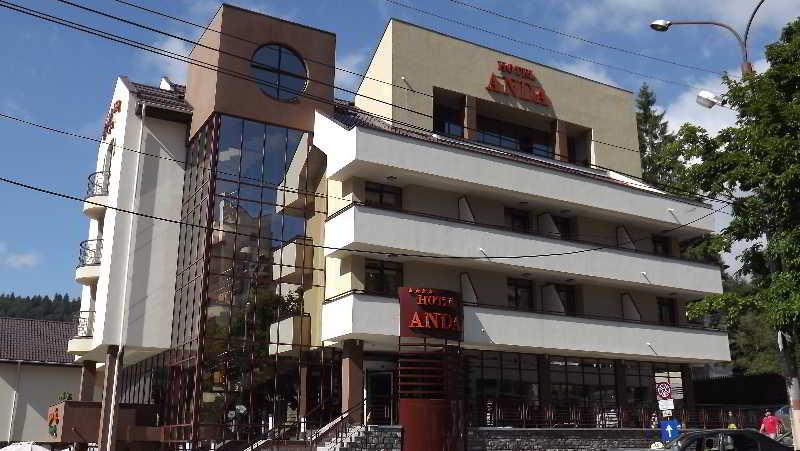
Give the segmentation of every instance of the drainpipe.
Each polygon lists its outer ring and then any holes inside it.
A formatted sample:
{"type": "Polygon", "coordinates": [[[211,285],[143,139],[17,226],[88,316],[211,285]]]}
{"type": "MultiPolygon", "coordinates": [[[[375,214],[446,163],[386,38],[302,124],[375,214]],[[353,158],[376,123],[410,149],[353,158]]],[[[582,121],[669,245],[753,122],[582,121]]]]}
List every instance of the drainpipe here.
{"type": "Polygon", "coordinates": [[[21,361],[18,361],[13,395],[11,407],[11,411],[9,423],[8,430],[7,442],[12,442],[13,436],[13,432],[15,424],[15,420],[17,409],[19,394],[19,387],[21,380],[21,361]]]}

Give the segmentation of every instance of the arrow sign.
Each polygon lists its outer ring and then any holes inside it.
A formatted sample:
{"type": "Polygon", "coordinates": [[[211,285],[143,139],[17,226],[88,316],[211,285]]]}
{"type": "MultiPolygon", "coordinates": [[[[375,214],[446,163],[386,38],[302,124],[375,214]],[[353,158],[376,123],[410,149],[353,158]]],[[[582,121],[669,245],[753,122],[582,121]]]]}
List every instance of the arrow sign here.
{"type": "Polygon", "coordinates": [[[679,435],[680,431],[678,423],[674,418],[669,420],[662,420],[660,423],[660,437],[662,442],[666,442],[675,438],[679,435]]]}

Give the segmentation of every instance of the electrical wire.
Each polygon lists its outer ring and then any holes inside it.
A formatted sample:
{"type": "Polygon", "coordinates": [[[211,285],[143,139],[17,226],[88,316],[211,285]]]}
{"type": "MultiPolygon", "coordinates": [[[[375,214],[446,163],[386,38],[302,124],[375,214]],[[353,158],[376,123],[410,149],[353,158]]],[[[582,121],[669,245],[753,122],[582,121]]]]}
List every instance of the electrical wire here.
{"type": "Polygon", "coordinates": [[[706,89],[688,83],[669,79],[635,71],[624,67],[601,62],[590,58],[583,57],[559,50],[540,45],[536,43],[515,38],[511,36],[496,32],[480,26],[442,15],[394,0],[383,0],[386,2],[404,8],[411,10],[419,14],[430,16],[443,21],[461,26],[522,45],[535,48],[561,56],[572,58],[581,61],[648,79],[662,82],[692,89],[699,92],[706,89]]]}
{"type": "MultiPolygon", "coordinates": [[[[276,86],[274,83],[193,59],[189,57],[136,41],[115,34],[51,16],[36,10],[25,8],[10,2],[0,1],[1,6],[39,18],[102,37],[171,58],[231,76],[236,76],[263,85],[276,86]],[[104,34],[108,36],[101,36],[96,33],[104,34]],[[122,42],[118,40],[124,40],[129,42],[122,42]]],[[[138,27],[167,36],[171,37],[218,52],[242,59],[256,65],[260,68],[280,73],[278,69],[256,63],[245,57],[200,44],[190,39],[169,33],[141,24],[64,0],[57,0],[63,3],[73,5],[79,8],[138,27]]],[[[406,111],[433,120],[433,115],[425,113],[337,86],[333,84],[307,77],[308,80],[360,97],[406,111]]],[[[400,122],[394,119],[361,110],[362,113],[382,120],[430,133],[435,133],[435,131],[411,124],[400,122]]],[[[639,150],[611,143],[598,139],[590,138],[591,142],[605,145],[615,150],[628,151],[639,154],[639,150]]],[[[321,98],[317,96],[311,96],[304,92],[281,87],[281,89],[321,102],[337,106],[328,99],[321,98]]],[[[466,130],[481,131],[474,128],[462,127],[466,130]]],[[[633,177],[633,175],[615,171],[620,174],[633,177]]],[[[566,156],[555,153],[560,157],[566,156]]]]}
{"type": "MultiPolygon", "coordinates": [[[[343,247],[339,248],[316,244],[302,244],[309,247],[332,251],[343,251],[366,254],[387,256],[391,258],[401,257],[443,260],[451,259],[456,260],[501,260],[551,257],[573,255],[602,250],[621,250],[618,246],[607,245],[567,252],[503,256],[490,256],[486,254],[478,256],[450,256],[413,253],[387,252],[343,247]]],[[[29,190],[61,198],[97,206],[124,213],[193,228],[197,228],[239,236],[254,237],[251,233],[237,232],[200,224],[195,224],[104,204],[40,187],[0,176],[0,181],[12,185],[29,190]]],[[[686,223],[661,231],[660,234],[666,234],[681,229],[706,218],[722,210],[723,206],[686,223]]],[[[641,238],[631,240],[621,244],[631,244],[652,239],[652,234],[641,238]]],[[[289,244],[295,241],[268,237],[273,241],[289,244]]]]}
{"type": "Polygon", "coordinates": [[[511,16],[461,0],[448,0],[453,3],[478,11],[485,14],[501,18],[505,20],[528,26],[532,28],[552,33],[564,37],[618,52],[684,68],[718,75],[731,75],[726,72],[687,64],[676,61],[658,57],[632,50],[588,39],[581,36],[530,22],[511,16]]]}
{"type": "MultiPolygon", "coordinates": [[[[263,85],[274,85],[274,83],[244,75],[238,72],[225,69],[172,52],[101,30],[56,17],[9,2],[0,0],[0,6],[25,14],[84,32],[166,57],[214,71],[221,74],[243,79],[263,85]]],[[[435,133],[434,131],[365,111],[358,110],[363,114],[412,129],[428,133],[435,133]]],[[[326,103],[335,107],[339,105],[329,99],[313,96],[304,92],[292,91],[299,96],[303,96],[322,103],[326,103]]],[[[591,139],[591,141],[609,146],[616,149],[639,153],[638,149],[633,149],[613,144],[599,140],[591,139]]],[[[433,120],[432,115],[398,106],[397,107],[433,120]]],[[[717,198],[712,198],[696,193],[690,193],[691,196],[696,196],[719,202],[725,202],[717,198]]],[[[682,191],[676,187],[656,184],[649,182],[653,185],[675,191],[682,191]]],[[[614,170],[615,173],[642,180],[637,176],[614,170]]],[[[367,96],[363,96],[369,99],[395,106],[397,106],[388,102],[367,96]]],[[[594,165],[591,165],[606,170],[610,169],[594,165]]],[[[337,89],[343,89],[332,85],[328,85],[337,89]]],[[[119,20],[130,22],[125,19],[118,18],[119,20]]],[[[293,90],[283,87],[281,89],[293,90]]],[[[143,25],[138,26],[150,28],[143,25]]],[[[189,42],[193,41],[183,38],[189,42]]]]}

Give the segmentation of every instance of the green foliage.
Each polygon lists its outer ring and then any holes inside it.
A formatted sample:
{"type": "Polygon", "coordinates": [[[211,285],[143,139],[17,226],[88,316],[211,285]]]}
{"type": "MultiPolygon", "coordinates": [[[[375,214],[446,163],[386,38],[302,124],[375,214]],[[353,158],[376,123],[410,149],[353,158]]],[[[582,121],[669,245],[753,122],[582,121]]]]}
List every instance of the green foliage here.
{"type": "Polygon", "coordinates": [[[764,328],[797,334],[800,322],[800,19],[785,26],[779,41],[766,47],[766,55],[771,67],[764,72],[747,76],[740,80],[723,77],[728,90],[722,103],[738,112],[737,125],[723,130],[716,136],[710,136],[702,128],[687,124],[682,127],[676,137],[675,143],[684,161],[697,162],[686,169],[682,182],[712,196],[738,196],[732,206],[732,220],[728,227],[706,240],[701,247],[706,254],[729,251],[734,242],[745,241],[749,244],[739,258],[743,266],[737,275],[748,277],[752,284],[752,291],[726,293],[707,297],[691,306],[690,315],[699,316],[712,311],[722,311],[733,324],[749,321],[748,313],[757,314],[764,328]]]}
{"type": "Polygon", "coordinates": [[[71,299],[68,294],[55,294],[52,298],[47,295],[43,296],[40,295],[24,297],[18,296],[13,293],[6,294],[0,293],[0,316],[7,317],[60,321],[70,321],[73,317],[80,309],[80,304],[79,299],[71,299]]]}
{"type": "Polygon", "coordinates": [[[668,130],[668,123],[664,118],[665,112],[659,112],[656,108],[656,95],[645,82],[641,87],[636,102],[637,110],[636,114],[639,148],[642,164],[642,177],[644,181],[665,190],[682,195],[686,194],[686,186],[680,186],[685,168],[679,157],[678,149],[673,145],[674,137],[668,130]]]}

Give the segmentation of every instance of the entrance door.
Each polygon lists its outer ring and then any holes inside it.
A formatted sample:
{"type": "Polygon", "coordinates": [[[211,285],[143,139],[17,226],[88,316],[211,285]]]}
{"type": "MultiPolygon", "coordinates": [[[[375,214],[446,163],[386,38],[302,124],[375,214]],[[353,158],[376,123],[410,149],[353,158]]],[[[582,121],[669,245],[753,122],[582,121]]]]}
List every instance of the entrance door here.
{"type": "Polygon", "coordinates": [[[393,406],[394,388],[393,373],[390,371],[367,371],[366,378],[366,411],[368,424],[381,425],[387,425],[394,424],[393,406]]]}

